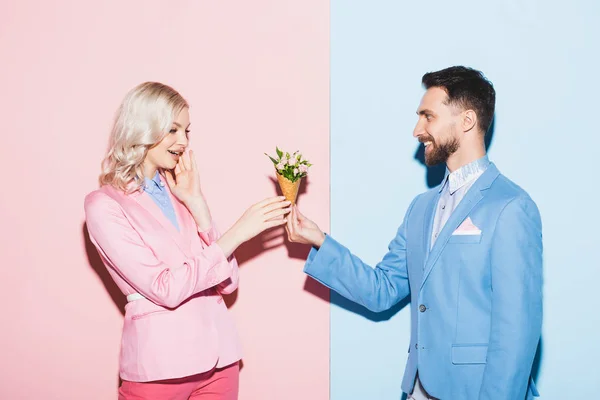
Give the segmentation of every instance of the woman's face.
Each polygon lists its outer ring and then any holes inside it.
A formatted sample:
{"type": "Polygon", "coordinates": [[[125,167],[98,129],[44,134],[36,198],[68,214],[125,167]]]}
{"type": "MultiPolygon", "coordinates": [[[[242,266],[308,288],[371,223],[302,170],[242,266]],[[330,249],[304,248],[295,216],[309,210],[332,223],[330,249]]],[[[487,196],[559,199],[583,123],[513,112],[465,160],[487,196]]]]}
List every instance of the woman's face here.
{"type": "MultiPolygon", "coordinates": [[[[186,106],[177,116],[173,122],[169,132],[162,141],[149,150],[144,161],[144,165],[146,170],[150,169],[154,170],[159,169],[169,170],[174,169],[178,162],[180,157],[188,146],[188,137],[190,121],[189,111],[186,106]]],[[[150,175],[146,177],[152,178],[150,175]]]]}

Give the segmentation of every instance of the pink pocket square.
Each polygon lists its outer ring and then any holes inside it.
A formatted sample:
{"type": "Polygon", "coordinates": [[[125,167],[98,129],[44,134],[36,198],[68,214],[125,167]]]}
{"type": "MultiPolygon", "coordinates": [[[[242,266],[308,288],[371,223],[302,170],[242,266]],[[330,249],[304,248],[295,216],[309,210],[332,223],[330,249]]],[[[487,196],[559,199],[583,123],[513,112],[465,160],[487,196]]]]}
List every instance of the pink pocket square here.
{"type": "Polygon", "coordinates": [[[473,223],[469,216],[463,222],[452,234],[455,235],[479,235],[481,234],[481,230],[475,225],[473,223]]]}

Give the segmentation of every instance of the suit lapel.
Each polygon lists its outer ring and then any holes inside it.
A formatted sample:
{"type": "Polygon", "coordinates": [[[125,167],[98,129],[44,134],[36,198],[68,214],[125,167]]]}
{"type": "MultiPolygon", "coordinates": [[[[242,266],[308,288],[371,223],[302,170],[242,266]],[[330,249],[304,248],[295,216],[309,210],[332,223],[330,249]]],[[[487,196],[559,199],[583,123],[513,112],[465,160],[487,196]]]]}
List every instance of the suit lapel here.
{"type": "Polygon", "coordinates": [[[150,218],[155,219],[178,246],[182,252],[187,253],[187,249],[188,247],[184,241],[186,224],[181,220],[184,220],[181,209],[181,203],[173,197],[166,185],[165,187],[168,192],[175,211],[176,216],[180,231],[178,231],[171,221],[166,217],[160,208],[148,194],[142,191],[131,194],[130,197],[148,212],[150,218]]]}
{"type": "Polygon", "coordinates": [[[174,209],[179,228],[179,232],[177,232],[180,237],[187,237],[190,226],[189,222],[190,220],[189,216],[189,212],[185,206],[173,195],[166,181],[161,174],[161,179],[164,183],[168,194],[174,209]]]}
{"type": "MultiPolygon", "coordinates": [[[[445,247],[452,234],[471,212],[476,205],[484,198],[484,191],[488,189],[500,173],[492,162],[487,169],[473,185],[451,215],[447,222],[440,233],[426,261],[424,275],[421,283],[421,287],[423,286],[445,247]]],[[[428,238],[427,240],[428,246],[426,250],[429,250],[432,230],[433,216],[430,223],[429,228],[426,232],[428,238]]],[[[433,201],[433,210],[438,201],[433,201]]]]}
{"type": "Polygon", "coordinates": [[[428,201],[424,216],[424,226],[423,230],[424,234],[424,238],[423,239],[425,252],[424,259],[425,264],[426,264],[430,254],[431,244],[431,232],[432,232],[435,215],[435,211],[440,198],[441,194],[437,189],[428,201]]]}

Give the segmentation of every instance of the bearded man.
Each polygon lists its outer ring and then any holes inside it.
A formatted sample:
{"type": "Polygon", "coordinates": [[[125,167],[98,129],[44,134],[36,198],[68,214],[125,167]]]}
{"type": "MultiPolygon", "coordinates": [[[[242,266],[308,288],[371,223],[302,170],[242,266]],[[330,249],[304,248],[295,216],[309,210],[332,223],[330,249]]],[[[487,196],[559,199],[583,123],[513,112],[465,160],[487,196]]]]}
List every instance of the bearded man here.
{"type": "Polygon", "coordinates": [[[294,207],[286,226],[290,241],[312,245],[304,270],[310,276],[343,296],[376,312],[387,310],[410,294],[411,306],[411,339],[402,388],[412,399],[473,400],[526,400],[538,395],[531,373],[542,324],[542,236],[541,219],[537,206],[525,191],[499,172],[498,168],[488,160],[484,139],[494,117],[495,89],[480,71],[460,66],[425,74],[421,80],[426,90],[417,111],[418,119],[413,135],[425,148],[426,165],[446,164],[446,174],[440,185],[418,196],[412,201],[395,237],[389,245],[389,251],[375,267],[369,266],[329,235],[324,234],[314,222],[304,216],[294,207]]]}

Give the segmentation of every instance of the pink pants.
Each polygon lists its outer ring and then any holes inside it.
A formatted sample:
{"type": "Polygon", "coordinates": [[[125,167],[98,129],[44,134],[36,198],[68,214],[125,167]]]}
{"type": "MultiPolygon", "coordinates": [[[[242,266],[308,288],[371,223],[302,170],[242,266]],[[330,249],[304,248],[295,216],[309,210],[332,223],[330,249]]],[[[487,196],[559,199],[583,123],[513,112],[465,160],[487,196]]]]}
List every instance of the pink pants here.
{"type": "Polygon", "coordinates": [[[119,389],[119,400],[186,400],[190,399],[205,400],[238,400],[239,374],[239,364],[236,363],[221,369],[216,369],[203,373],[183,378],[165,380],[149,382],[138,382],[124,381],[119,389]]]}

